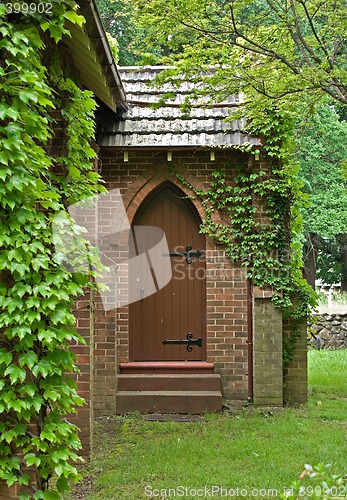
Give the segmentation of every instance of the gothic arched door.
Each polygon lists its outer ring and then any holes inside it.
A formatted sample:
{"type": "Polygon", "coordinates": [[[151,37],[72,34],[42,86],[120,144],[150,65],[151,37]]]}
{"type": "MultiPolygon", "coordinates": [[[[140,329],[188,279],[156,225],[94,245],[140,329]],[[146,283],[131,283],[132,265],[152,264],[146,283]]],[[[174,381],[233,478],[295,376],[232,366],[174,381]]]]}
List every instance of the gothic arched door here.
{"type": "MultiPolygon", "coordinates": [[[[154,226],[162,229],[166,235],[169,253],[157,255],[156,259],[162,259],[166,263],[171,263],[172,278],[166,286],[149,296],[141,298],[141,285],[136,266],[129,266],[129,287],[137,291],[139,299],[129,305],[129,361],[206,361],[206,277],[205,254],[205,239],[199,232],[200,219],[192,203],[185,194],[172,184],[166,183],[147,197],[138,209],[132,226],[154,226]],[[189,334],[192,344],[187,344],[189,334]]],[[[130,257],[138,255],[137,244],[130,241],[130,257]]],[[[150,271],[155,280],[156,264],[150,261],[150,271]]],[[[154,243],[148,240],[148,248],[154,243]]]]}

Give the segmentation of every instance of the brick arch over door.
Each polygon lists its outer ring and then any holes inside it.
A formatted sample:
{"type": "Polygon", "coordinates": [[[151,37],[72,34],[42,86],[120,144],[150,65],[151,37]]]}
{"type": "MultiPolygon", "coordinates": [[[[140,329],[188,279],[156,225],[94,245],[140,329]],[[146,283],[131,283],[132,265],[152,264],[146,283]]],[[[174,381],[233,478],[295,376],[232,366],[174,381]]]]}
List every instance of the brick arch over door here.
{"type": "Polygon", "coordinates": [[[132,223],[139,207],[145,198],[157,189],[162,185],[169,183],[175,186],[182,191],[183,195],[190,198],[193,205],[201,220],[205,218],[205,210],[202,203],[195,195],[193,189],[189,187],[189,184],[200,192],[204,192],[205,188],[201,181],[192,175],[187,173],[184,168],[177,166],[175,168],[178,174],[182,175],[187,183],[183,185],[175,175],[170,172],[166,166],[157,166],[150,169],[138,178],[123,195],[123,200],[128,216],[129,222],[132,223]]]}
{"type": "MultiPolygon", "coordinates": [[[[129,268],[129,284],[131,289],[137,291],[139,298],[129,306],[129,361],[197,361],[206,360],[206,292],[205,239],[199,231],[201,220],[194,206],[185,193],[171,182],[164,182],[147,196],[140,205],[133,220],[133,226],[152,226],[161,228],[166,236],[170,255],[158,254],[154,263],[149,257],[150,276],[156,284],[156,272],[163,265],[171,265],[172,277],[168,284],[149,296],[141,298],[141,294],[146,295],[146,291],[142,285],[144,271],[135,265],[129,268]],[[178,343],[189,339],[190,334],[195,344],[178,343]],[[188,253],[191,246],[193,255],[178,255],[188,253]]],[[[140,254],[135,229],[130,245],[132,258],[140,254]]],[[[148,244],[148,251],[154,242],[149,239],[148,244]]],[[[141,242],[141,254],[145,251],[141,242]]]]}

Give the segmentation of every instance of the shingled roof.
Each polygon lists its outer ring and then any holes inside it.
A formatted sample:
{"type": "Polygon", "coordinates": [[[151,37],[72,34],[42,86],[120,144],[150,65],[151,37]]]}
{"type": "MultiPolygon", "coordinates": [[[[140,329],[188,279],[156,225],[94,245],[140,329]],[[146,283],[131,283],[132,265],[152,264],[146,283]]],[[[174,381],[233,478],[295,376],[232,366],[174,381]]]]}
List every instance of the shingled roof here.
{"type": "Polygon", "coordinates": [[[230,97],[227,102],[217,104],[215,107],[193,107],[188,117],[182,114],[180,106],[193,88],[192,83],[184,82],[175,90],[168,83],[157,89],[150,85],[163,67],[119,67],[118,71],[124,87],[129,108],[124,120],[113,124],[112,129],[98,137],[100,145],[127,148],[138,147],[142,148],[163,147],[167,148],[184,147],[229,147],[238,146],[247,142],[255,145],[259,145],[259,140],[246,134],[242,130],[242,121],[225,122],[226,119],[238,103],[238,97],[230,97]],[[165,94],[170,91],[175,93],[173,98],[169,100],[165,106],[158,108],[153,107],[165,94]]]}

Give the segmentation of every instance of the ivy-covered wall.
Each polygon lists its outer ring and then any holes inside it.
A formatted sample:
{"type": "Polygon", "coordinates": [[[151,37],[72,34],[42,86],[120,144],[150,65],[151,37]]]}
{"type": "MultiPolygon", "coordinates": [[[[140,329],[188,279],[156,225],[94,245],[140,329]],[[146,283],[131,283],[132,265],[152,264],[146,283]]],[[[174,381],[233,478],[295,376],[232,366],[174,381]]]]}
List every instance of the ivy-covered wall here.
{"type": "MultiPolygon", "coordinates": [[[[209,151],[172,151],[172,162],[168,162],[166,152],[158,150],[148,151],[130,150],[125,163],[123,151],[103,147],[100,152],[102,163],[102,175],[109,189],[120,188],[130,223],[144,198],[163,182],[169,181],[175,183],[191,198],[197,209],[203,222],[202,229],[206,233],[207,249],[206,263],[207,267],[207,326],[208,362],[213,362],[217,373],[221,374],[224,401],[246,401],[250,395],[254,357],[254,352],[249,355],[256,333],[259,350],[273,356],[272,347],[275,333],[279,336],[277,354],[272,363],[262,363],[266,371],[261,384],[257,389],[259,395],[265,386],[269,390],[265,398],[258,398],[259,404],[283,404],[283,376],[288,372],[287,365],[293,357],[298,336],[295,328],[288,328],[291,319],[283,323],[282,297],[276,285],[279,281],[279,269],[284,269],[283,261],[272,267],[273,262],[283,257],[279,249],[276,253],[276,245],[287,249],[289,245],[288,229],[290,217],[279,218],[277,226],[281,228],[281,232],[276,232],[261,196],[253,191],[258,174],[251,185],[238,180],[240,176],[251,175],[250,167],[256,171],[270,169],[265,157],[255,165],[249,165],[251,158],[245,153],[233,150],[215,151],[216,161],[211,161],[209,151]],[[273,332],[272,318],[264,319],[260,331],[254,315],[256,297],[249,294],[247,290],[249,280],[271,291],[268,299],[273,311],[281,319],[279,332],[273,332]],[[256,222],[249,221],[246,229],[241,225],[248,221],[243,211],[244,205],[251,214],[256,213],[256,222]],[[279,392],[275,402],[272,396],[270,385],[275,376],[279,392]],[[243,219],[235,220],[232,210],[240,210],[243,219]],[[249,339],[249,326],[257,324],[257,328],[249,339]],[[242,234],[250,234],[247,243],[242,242],[242,234]],[[252,275],[252,261],[256,263],[256,276],[252,275]],[[269,335],[269,343],[265,347],[262,339],[269,335]],[[232,249],[229,237],[232,230],[234,239],[232,249]],[[258,240],[266,242],[257,251],[258,240]],[[286,332],[288,342],[282,340],[282,332],[286,332]],[[266,286],[265,276],[274,280],[266,286]],[[269,248],[265,256],[260,252],[265,249],[267,243],[269,248]],[[252,239],[254,243],[254,256],[251,252],[252,239]],[[216,197],[211,203],[210,196],[216,197]]],[[[112,415],[117,411],[115,394],[117,382],[117,364],[129,362],[129,320],[127,307],[118,309],[114,318],[97,306],[96,314],[95,343],[97,355],[95,359],[94,411],[99,415],[112,415]]],[[[307,383],[306,366],[303,362],[297,375],[304,387],[307,383]]],[[[126,282],[126,269],[123,265],[121,279],[126,282]]],[[[295,388],[293,387],[291,401],[296,401],[295,388]]],[[[306,338],[306,332],[299,330],[300,338],[306,338]]],[[[111,248],[104,248],[105,252],[111,252],[111,248]]],[[[283,201],[288,208],[288,200],[283,201]]],[[[303,357],[307,354],[304,348],[303,357]]]]}
{"type": "MultiPolygon", "coordinates": [[[[10,4],[0,4],[0,214],[1,220],[0,253],[0,487],[2,498],[19,497],[23,499],[56,499],[68,488],[68,483],[79,479],[76,464],[81,446],[76,427],[67,417],[84,403],[78,392],[75,377],[78,372],[75,355],[70,348],[71,343],[84,344],[84,340],[75,329],[74,302],[90,285],[95,273],[80,273],[63,266],[53,241],[52,222],[58,213],[65,212],[69,205],[100,190],[93,163],[96,155],[90,143],[94,135],[93,113],[95,106],[91,93],[80,89],[77,75],[71,71],[69,55],[61,39],[67,32],[64,26],[65,20],[81,25],[85,20],[76,14],[76,3],[69,0],[63,2],[52,0],[49,9],[34,9],[26,13],[21,2],[14,11],[10,4]],[[56,477],[51,489],[47,489],[52,475],[56,477]],[[59,109],[59,117],[52,114],[59,109]]],[[[68,231],[75,229],[72,220],[68,231]]]]}

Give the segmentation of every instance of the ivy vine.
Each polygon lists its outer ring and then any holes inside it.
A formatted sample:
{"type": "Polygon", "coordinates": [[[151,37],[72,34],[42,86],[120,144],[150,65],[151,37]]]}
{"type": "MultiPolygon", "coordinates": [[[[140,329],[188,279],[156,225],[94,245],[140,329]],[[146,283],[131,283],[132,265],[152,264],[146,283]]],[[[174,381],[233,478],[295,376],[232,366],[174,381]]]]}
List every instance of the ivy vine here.
{"type": "Polygon", "coordinates": [[[99,191],[98,176],[93,167],[94,150],[90,146],[93,135],[93,112],[95,105],[90,93],[82,90],[64,72],[64,65],[57,48],[64,34],[69,34],[64,26],[66,19],[80,25],[85,21],[76,12],[76,3],[70,0],[52,0],[52,13],[8,14],[5,4],[0,4],[1,33],[0,44],[0,215],[1,219],[0,252],[0,486],[18,484],[21,488],[20,499],[58,499],[69,486],[69,480],[76,481],[80,478],[76,466],[81,445],[76,427],[65,418],[84,402],[78,395],[76,383],[71,375],[77,372],[76,357],[70,349],[71,342],[85,342],[76,332],[72,305],[74,299],[84,293],[94,275],[92,270],[89,274],[67,271],[54,257],[52,222],[57,213],[64,212],[69,204],[99,191]],[[54,121],[51,116],[54,109],[60,109],[66,135],[63,139],[63,148],[54,149],[54,121]],[[54,55],[52,67],[47,66],[47,52],[54,55]],[[54,486],[48,487],[50,478],[55,475],[54,486]]]}
{"type": "MultiPolygon", "coordinates": [[[[236,167],[230,164],[218,165],[213,173],[209,189],[205,191],[198,190],[189,184],[181,174],[174,172],[181,182],[189,186],[205,207],[205,218],[201,227],[201,232],[223,244],[229,257],[236,262],[240,262],[254,285],[271,289],[273,293],[272,299],[277,307],[281,307],[284,317],[295,319],[307,316],[316,302],[316,294],[302,277],[301,219],[300,206],[305,200],[301,191],[296,168],[292,161],[291,149],[292,131],[292,119],[278,110],[272,108],[252,114],[252,109],[247,113],[248,131],[254,135],[262,138],[264,146],[259,160],[254,159],[261,153],[248,144],[244,144],[240,149],[245,153],[245,162],[236,167]]],[[[283,364],[285,370],[293,356],[298,335],[297,329],[293,328],[289,338],[283,340],[283,364]]]]}

